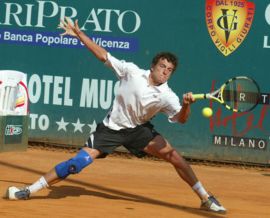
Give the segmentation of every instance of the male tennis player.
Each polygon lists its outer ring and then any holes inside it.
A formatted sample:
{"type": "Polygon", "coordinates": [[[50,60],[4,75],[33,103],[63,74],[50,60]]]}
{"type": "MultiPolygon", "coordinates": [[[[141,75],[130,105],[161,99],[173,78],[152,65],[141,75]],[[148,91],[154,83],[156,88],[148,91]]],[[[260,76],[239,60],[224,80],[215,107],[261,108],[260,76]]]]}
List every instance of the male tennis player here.
{"type": "Polygon", "coordinates": [[[167,81],[176,69],[177,65],[177,59],[173,54],[166,52],[159,53],[153,58],[150,70],[143,70],[133,63],[118,60],[103,48],[96,44],[80,30],[77,19],[74,25],[69,19],[65,19],[60,26],[66,31],[62,35],[67,34],[79,38],[92,53],[114,71],[120,82],[119,88],[113,103],[113,106],[102,122],[98,124],[95,132],[91,134],[83,149],[81,149],[76,156],[55,166],[54,168],[30,186],[23,188],[10,187],[7,191],[7,197],[10,199],[28,199],[30,195],[63,179],[72,174],[78,173],[84,168],[93,162],[96,158],[105,157],[114,151],[116,147],[122,145],[127,148],[130,152],[138,157],[143,157],[146,153],[163,159],[171,163],[175,168],[180,177],[189,184],[201,200],[201,208],[207,210],[216,212],[225,213],[226,209],[218,202],[214,196],[208,194],[201,183],[197,178],[191,168],[181,155],[174,149],[168,141],[157,132],[149,121],[159,112],[165,113],[168,116],[169,122],[174,122],[185,123],[189,117],[190,111],[190,104],[195,102],[191,92],[183,95],[182,106],[177,96],[168,86],[167,81]]]}

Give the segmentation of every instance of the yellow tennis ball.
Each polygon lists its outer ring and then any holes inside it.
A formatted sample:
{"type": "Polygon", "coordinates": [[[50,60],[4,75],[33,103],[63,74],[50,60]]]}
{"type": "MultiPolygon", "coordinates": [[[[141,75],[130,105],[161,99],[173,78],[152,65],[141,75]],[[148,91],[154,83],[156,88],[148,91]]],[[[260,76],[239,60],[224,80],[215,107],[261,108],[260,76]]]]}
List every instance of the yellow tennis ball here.
{"type": "Polygon", "coordinates": [[[202,114],[203,116],[208,118],[212,116],[213,112],[211,108],[207,107],[205,107],[204,109],[203,107],[202,114]]]}

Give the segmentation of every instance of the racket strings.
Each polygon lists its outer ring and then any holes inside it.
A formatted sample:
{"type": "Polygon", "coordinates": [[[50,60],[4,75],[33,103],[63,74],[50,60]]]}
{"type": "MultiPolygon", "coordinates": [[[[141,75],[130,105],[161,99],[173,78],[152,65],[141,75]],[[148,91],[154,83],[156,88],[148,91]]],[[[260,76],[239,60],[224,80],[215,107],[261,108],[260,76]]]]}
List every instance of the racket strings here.
{"type": "Polygon", "coordinates": [[[248,111],[252,109],[258,104],[260,97],[260,92],[256,82],[248,78],[242,77],[244,78],[237,78],[228,82],[225,86],[222,93],[222,97],[225,104],[232,110],[241,112],[242,111],[248,111]]]}

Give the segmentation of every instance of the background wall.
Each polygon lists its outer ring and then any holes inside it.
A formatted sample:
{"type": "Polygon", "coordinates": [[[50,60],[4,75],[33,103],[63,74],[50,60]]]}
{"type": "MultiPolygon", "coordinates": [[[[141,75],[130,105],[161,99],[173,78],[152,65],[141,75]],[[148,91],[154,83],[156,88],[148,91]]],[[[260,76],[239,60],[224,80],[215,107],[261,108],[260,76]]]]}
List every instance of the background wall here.
{"type": "MultiPolygon", "coordinates": [[[[170,124],[164,115],[157,116],[153,121],[157,129],[184,155],[195,158],[228,161],[239,161],[268,164],[270,160],[269,145],[270,130],[269,91],[270,25],[270,0],[253,0],[254,8],[244,0],[232,1],[196,1],[196,5],[192,1],[172,0],[167,1],[166,5],[144,1],[119,0],[90,2],[85,0],[75,1],[35,1],[31,0],[19,1],[14,0],[10,1],[5,0],[0,2],[0,69],[18,70],[27,74],[29,93],[31,102],[29,128],[30,140],[70,145],[82,146],[90,133],[95,130],[95,125],[103,119],[111,105],[117,84],[117,80],[113,73],[97,60],[74,38],[61,38],[59,34],[64,32],[57,28],[60,19],[66,16],[79,20],[79,24],[90,37],[120,59],[134,62],[147,70],[154,54],[164,50],[176,53],[180,60],[180,67],[169,82],[173,90],[181,97],[184,92],[191,91],[195,93],[208,92],[230,78],[239,75],[245,75],[254,78],[260,86],[262,94],[261,104],[251,112],[238,114],[228,111],[220,105],[206,101],[200,101],[193,105],[191,119],[184,125],[170,124]],[[228,8],[228,21],[238,23],[238,38],[242,38],[238,48],[228,55],[217,48],[210,36],[211,30],[211,21],[217,27],[218,11],[228,8]],[[209,120],[201,116],[201,109],[206,106],[213,107],[214,115],[209,120]],[[233,9],[240,12],[232,16],[233,9]],[[246,25],[241,29],[240,24],[246,25]]],[[[223,22],[223,29],[216,30],[216,34],[222,40],[225,29],[223,22]]],[[[237,43],[237,37],[231,29],[231,39],[237,43]]],[[[220,21],[224,22],[224,16],[220,21]]]]}

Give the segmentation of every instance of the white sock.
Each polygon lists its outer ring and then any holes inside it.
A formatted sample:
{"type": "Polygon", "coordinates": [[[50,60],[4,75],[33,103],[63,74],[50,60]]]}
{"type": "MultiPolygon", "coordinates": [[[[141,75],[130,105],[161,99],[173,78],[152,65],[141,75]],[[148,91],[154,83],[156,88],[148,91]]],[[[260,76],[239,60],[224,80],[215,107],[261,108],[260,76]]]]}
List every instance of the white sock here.
{"type": "Polygon", "coordinates": [[[198,181],[192,188],[203,200],[206,196],[209,197],[209,195],[204,188],[201,183],[201,182],[198,181]]]}
{"type": "Polygon", "coordinates": [[[30,192],[30,193],[34,193],[44,188],[47,188],[49,186],[47,182],[43,176],[39,179],[39,180],[32,184],[33,185],[28,186],[28,188],[30,192]]]}

